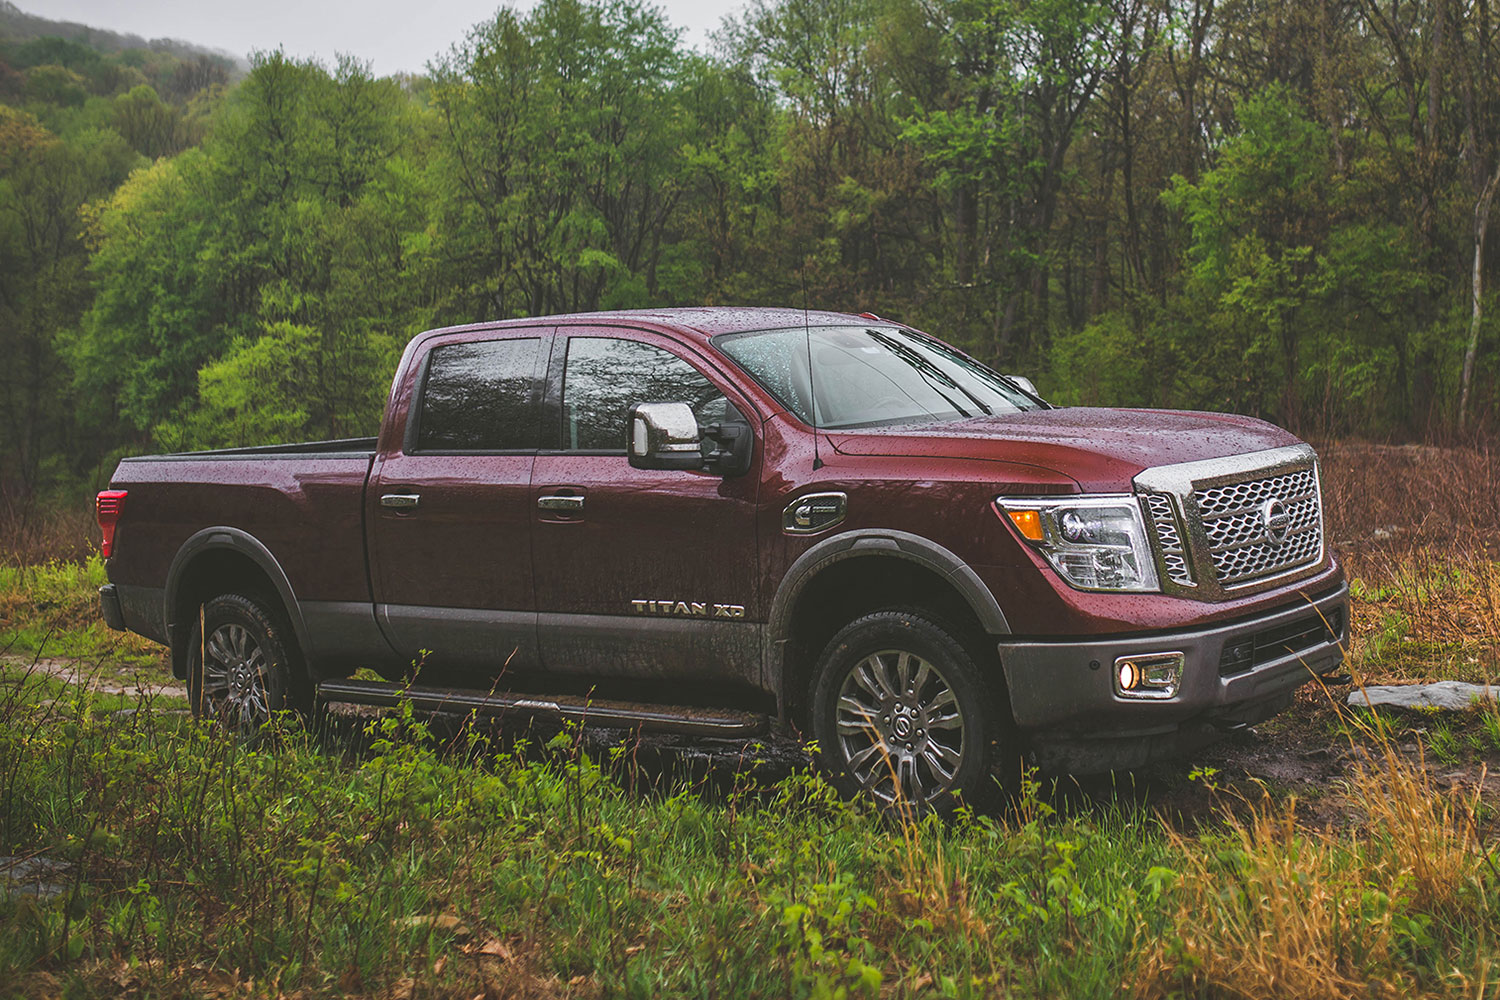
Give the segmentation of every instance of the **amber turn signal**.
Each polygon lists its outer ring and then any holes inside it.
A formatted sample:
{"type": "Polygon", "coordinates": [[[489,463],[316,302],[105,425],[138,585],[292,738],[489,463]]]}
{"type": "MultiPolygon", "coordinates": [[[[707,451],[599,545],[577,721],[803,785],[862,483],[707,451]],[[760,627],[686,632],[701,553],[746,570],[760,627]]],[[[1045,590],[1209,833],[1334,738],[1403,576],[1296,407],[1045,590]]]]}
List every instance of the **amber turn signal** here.
{"type": "Polygon", "coordinates": [[[1044,535],[1040,513],[1035,510],[1007,510],[1006,512],[1022,536],[1031,541],[1043,541],[1044,535]]]}

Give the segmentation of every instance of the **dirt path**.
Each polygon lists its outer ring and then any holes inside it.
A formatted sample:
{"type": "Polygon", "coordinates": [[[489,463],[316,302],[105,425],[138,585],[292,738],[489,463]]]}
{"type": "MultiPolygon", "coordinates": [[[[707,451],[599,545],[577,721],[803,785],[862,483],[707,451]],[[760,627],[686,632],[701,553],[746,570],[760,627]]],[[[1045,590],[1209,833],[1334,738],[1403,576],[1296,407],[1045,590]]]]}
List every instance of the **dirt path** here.
{"type": "Polygon", "coordinates": [[[184,682],[178,680],[169,673],[140,667],[126,666],[108,660],[98,661],[60,657],[32,658],[6,655],[0,661],[7,675],[45,676],[76,686],[82,686],[98,693],[117,695],[150,695],[187,698],[187,690],[184,682]]]}

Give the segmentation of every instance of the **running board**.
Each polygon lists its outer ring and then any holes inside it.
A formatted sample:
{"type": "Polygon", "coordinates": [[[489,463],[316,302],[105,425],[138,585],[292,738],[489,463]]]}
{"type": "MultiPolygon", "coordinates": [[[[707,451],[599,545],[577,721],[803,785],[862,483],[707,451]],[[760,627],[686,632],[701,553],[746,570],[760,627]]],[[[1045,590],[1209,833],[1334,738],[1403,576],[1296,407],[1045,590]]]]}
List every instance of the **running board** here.
{"type": "Polygon", "coordinates": [[[561,695],[546,696],[504,692],[488,693],[476,690],[415,686],[356,680],[332,680],[321,682],[316,689],[319,702],[391,707],[408,700],[416,709],[430,712],[492,716],[519,716],[613,728],[713,737],[750,737],[766,732],[770,719],[762,714],[724,709],[668,706],[561,695]]]}

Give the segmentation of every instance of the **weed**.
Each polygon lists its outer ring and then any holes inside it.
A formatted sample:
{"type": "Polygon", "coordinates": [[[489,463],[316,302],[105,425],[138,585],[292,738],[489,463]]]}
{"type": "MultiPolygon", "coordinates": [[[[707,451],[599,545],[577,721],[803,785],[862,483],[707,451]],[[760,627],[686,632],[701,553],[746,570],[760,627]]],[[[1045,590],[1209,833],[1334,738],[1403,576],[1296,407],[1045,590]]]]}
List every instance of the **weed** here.
{"type": "Polygon", "coordinates": [[[1500,702],[1490,699],[1480,708],[1480,728],[1483,748],[1493,751],[1500,751],[1500,702]]]}
{"type": "Polygon", "coordinates": [[[1432,725],[1428,730],[1426,736],[1428,750],[1443,764],[1452,765],[1458,762],[1467,744],[1463,734],[1458,732],[1449,724],[1440,722],[1432,725]]]}

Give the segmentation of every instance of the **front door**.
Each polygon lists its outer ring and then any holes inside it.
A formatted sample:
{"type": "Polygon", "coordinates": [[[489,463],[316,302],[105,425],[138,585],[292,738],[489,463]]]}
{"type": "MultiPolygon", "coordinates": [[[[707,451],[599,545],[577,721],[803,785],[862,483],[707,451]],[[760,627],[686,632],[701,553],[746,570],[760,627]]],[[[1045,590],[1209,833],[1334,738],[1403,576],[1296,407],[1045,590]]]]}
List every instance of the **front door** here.
{"type": "Polygon", "coordinates": [[[533,469],[534,564],[541,652],[546,671],[587,676],[760,685],[762,627],[752,621],[757,596],[756,493],[760,453],[750,473],[729,479],[703,472],[643,470],[630,467],[625,450],[629,408],[638,402],[688,402],[702,424],[745,418],[758,425],[752,406],[690,349],[658,334],[614,328],[561,328],[553,348],[544,413],[543,447],[533,469]]]}
{"type": "Polygon", "coordinates": [[[458,334],[436,340],[420,363],[417,388],[408,409],[408,426],[401,449],[387,455],[372,472],[366,507],[377,615],[392,644],[410,661],[488,681],[508,672],[525,672],[538,666],[531,554],[531,475],[538,442],[541,391],[551,337],[551,327],[458,334]]]}

